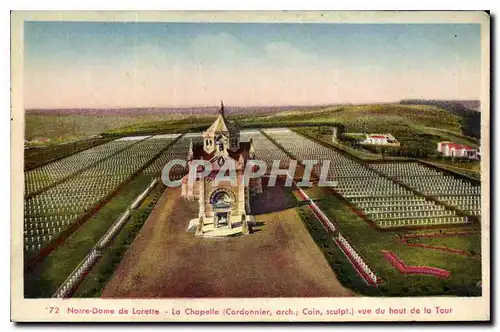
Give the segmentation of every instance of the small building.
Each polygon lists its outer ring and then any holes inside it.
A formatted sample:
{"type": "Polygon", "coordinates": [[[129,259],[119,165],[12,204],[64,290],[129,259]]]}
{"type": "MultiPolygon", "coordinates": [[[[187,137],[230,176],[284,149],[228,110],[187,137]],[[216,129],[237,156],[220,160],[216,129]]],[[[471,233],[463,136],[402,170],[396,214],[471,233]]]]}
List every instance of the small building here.
{"type": "Polygon", "coordinates": [[[338,131],[337,127],[332,127],[332,141],[333,143],[337,143],[338,135],[338,131]]]}
{"type": "Polygon", "coordinates": [[[450,157],[462,158],[475,159],[479,159],[480,155],[477,149],[466,145],[452,142],[439,142],[437,148],[438,152],[440,152],[443,156],[450,157]]]}
{"type": "Polygon", "coordinates": [[[361,144],[372,145],[392,145],[399,146],[399,142],[397,141],[393,135],[389,134],[365,134],[365,138],[361,143],[361,144]]]}

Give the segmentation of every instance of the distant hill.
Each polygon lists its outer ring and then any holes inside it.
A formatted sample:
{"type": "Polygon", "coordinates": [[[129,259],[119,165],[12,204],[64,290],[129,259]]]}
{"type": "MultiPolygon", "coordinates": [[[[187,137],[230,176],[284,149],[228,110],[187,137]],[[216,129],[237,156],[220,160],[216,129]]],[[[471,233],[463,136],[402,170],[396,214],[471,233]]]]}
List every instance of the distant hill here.
{"type": "MultiPolygon", "coordinates": [[[[99,116],[114,115],[131,115],[135,116],[148,115],[210,115],[215,114],[219,108],[218,104],[217,106],[185,107],[153,107],[131,108],[80,108],[58,109],[27,109],[25,113],[32,115],[36,114],[43,115],[95,115],[99,116]]],[[[280,112],[284,112],[292,110],[305,110],[314,107],[323,107],[327,105],[309,106],[296,106],[292,105],[276,106],[239,106],[225,105],[225,110],[226,114],[262,115],[267,114],[275,114],[280,112]]]]}
{"type": "MultiPolygon", "coordinates": [[[[425,155],[435,151],[436,142],[448,140],[475,146],[478,140],[463,135],[463,116],[437,106],[423,103],[418,105],[397,103],[357,104],[347,104],[332,106],[301,106],[237,107],[226,104],[225,108],[231,120],[239,124],[241,128],[257,128],[291,126],[339,126],[339,132],[391,133],[402,143],[400,151],[409,156],[425,155]]],[[[111,137],[127,135],[146,135],[164,133],[201,131],[212,123],[216,115],[217,106],[212,107],[188,108],[149,108],[102,110],[90,109],[56,110],[30,110],[26,112],[26,122],[25,139],[30,140],[37,138],[49,138],[52,144],[100,134],[111,137]]]]}
{"type": "Polygon", "coordinates": [[[430,100],[410,99],[408,100],[403,100],[399,103],[407,105],[431,105],[439,107],[459,116],[462,118],[462,131],[464,135],[473,137],[480,138],[480,126],[481,122],[480,101],[476,100],[430,100]]]}

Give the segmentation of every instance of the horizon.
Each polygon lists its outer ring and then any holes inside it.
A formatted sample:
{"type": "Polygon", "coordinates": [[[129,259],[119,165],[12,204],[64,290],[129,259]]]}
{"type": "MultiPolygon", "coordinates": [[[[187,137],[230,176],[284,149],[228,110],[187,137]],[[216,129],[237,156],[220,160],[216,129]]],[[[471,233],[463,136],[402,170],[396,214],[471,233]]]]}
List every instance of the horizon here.
{"type": "MultiPolygon", "coordinates": [[[[407,98],[396,101],[386,101],[366,103],[361,103],[349,102],[334,104],[335,103],[327,104],[297,105],[230,105],[224,104],[225,109],[238,108],[291,108],[298,107],[296,108],[330,107],[346,105],[352,106],[375,105],[375,104],[382,105],[386,105],[399,104],[403,101],[414,100],[429,101],[458,103],[461,102],[476,102],[480,103],[480,99],[432,99],[410,98],[407,98]]],[[[197,105],[175,106],[142,106],[132,107],[134,106],[126,107],[72,107],[54,108],[50,107],[46,108],[41,108],[37,107],[31,108],[24,108],[25,111],[41,111],[48,110],[46,111],[57,110],[130,110],[134,109],[136,110],[159,109],[191,109],[195,108],[218,109],[221,105],[197,105]]]]}
{"type": "Polygon", "coordinates": [[[403,99],[448,100],[479,100],[481,55],[480,42],[480,26],[476,24],[313,24],[190,23],[100,22],[25,22],[24,61],[25,109],[104,109],[212,107],[218,105],[221,99],[233,107],[308,107],[345,104],[396,103],[403,99]]]}

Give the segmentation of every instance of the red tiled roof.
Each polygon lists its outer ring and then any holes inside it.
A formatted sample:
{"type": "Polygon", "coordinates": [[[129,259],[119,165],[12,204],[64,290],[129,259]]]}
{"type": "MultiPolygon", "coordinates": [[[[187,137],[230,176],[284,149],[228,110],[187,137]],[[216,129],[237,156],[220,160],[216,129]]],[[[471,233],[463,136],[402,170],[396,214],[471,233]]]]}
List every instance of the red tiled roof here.
{"type": "Polygon", "coordinates": [[[448,143],[446,144],[442,144],[449,146],[450,149],[453,148],[457,150],[463,150],[461,149],[469,150],[473,150],[475,149],[471,147],[463,144],[452,143],[448,143]]]}
{"type": "Polygon", "coordinates": [[[371,135],[368,137],[373,138],[379,138],[383,139],[388,137],[384,135],[371,135]]]}

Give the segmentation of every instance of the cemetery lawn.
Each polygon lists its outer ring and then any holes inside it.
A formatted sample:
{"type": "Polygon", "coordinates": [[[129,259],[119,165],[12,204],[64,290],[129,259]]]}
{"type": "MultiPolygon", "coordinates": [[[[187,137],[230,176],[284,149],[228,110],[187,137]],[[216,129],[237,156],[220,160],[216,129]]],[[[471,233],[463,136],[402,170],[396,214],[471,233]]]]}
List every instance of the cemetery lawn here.
{"type": "Polygon", "coordinates": [[[477,235],[461,236],[452,237],[434,238],[419,238],[412,241],[415,243],[427,245],[438,246],[444,246],[450,248],[462,250],[474,255],[480,255],[481,251],[481,241],[480,236],[478,233],[477,235]]]}
{"type": "MultiPolygon", "coordinates": [[[[475,258],[431,249],[411,247],[406,246],[394,237],[398,234],[404,235],[406,231],[381,231],[369,225],[340,200],[332,195],[330,195],[319,202],[319,206],[330,219],[337,222],[343,235],[349,239],[351,243],[377,275],[383,279],[385,283],[377,288],[378,295],[385,296],[449,295],[470,296],[480,296],[480,289],[475,286],[477,282],[481,280],[481,261],[475,258]],[[384,258],[381,250],[391,250],[409,265],[431,266],[449,270],[452,274],[450,279],[440,279],[432,276],[402,275],[389,263],[384,258]]],[[[432,240],[435,245],[445,245],[450,242],[449,238],[436,238],[432,240]]],[[[475,249],[481,244],[478,235],[471,240],[475,249]]],[[[467,250],[468,245],[463,244],[468,241],[462,241],[462,247],[456,248],[467,250]]],[[[472,231],[476,230],[473,225],[467,230],[472,231]]],[[[453,240],[456,246],[461,240],[453,240]]],[[[459,227],[462,231],[466,227],[459,227]]],[[[452,227],[445,230],[451,231],[452,227]]],[[[434,229],[429,231],[439,231],[434,229]]]]}
{"type": "Polygon", "coordinates": [[[313,200],[315,200],[323,198],[325,195],[323,188],[319,187],[316,185],[312,186],[314,187],[306,188],[302,188],[307,195],[313,200]]]}
{"type": "Polygon", "coordinates": [[[105,233],[113,223],[125,210],[132,202],[147,186],[151,181],[151,177],[147,176],[139,176],[134,179],[112,199],[106,204],[81,226],[62,244],[52,252],[32,270],[24,276],[24,289],[25,297],[32,298],[44,298],[51,297],[57,289],[90,251],[97,242],[105,233]]]}
{"type": "Polygon", "coordinates": [[[197,237],[192,233],[186,231],[188,220],[197,216],[197,201],[187,201],[181,197],[179,188],[169,188],[162,197],[148,219],[102,293],[102,297],[107,298],[239,297],[322,297],[353,296],[352,292],[346,289],[338,282],[331,268],[303,225],[295,208],[255,216],[258,224],[251,235],[219,239],[206,239],[197,237]]]}

